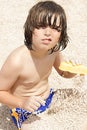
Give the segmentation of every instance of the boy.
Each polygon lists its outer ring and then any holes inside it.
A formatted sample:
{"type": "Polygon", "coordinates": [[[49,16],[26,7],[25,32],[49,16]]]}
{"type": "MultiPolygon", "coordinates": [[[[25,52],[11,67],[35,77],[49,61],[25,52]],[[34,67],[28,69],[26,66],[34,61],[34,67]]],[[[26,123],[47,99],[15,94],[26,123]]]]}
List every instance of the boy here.
{"type": "MultiPolygon", "coordinates": [[[[1,69],[0,74],[0,102],[5,104],[10,107],[12,117],[19,130],[21,129],[22,123],[23,122],[28,118],[29,114],[34,113],[40,113],[46,110],[49,106],[51,102],[54,92],[50,87],[48,83],[48,78],[51,72],[53,66],[60,75],[66,78],[70,78],[76,75],[68,72],[60,71],[59,66],[60,64],[63,59],[59,50],[62,49],[62,50],[66,47],[68,42],[67,29],[67,25],[66,16],[63,8],[59,5],[52,1],[44,1],[38,3],[34,6],[31,9],[28,16],[24,26],[25,44],[25,45],[19,47],[12,52],[8,57],[1,69]]],[[[28,129],[27,127],[26,130],[28,129]]]]}

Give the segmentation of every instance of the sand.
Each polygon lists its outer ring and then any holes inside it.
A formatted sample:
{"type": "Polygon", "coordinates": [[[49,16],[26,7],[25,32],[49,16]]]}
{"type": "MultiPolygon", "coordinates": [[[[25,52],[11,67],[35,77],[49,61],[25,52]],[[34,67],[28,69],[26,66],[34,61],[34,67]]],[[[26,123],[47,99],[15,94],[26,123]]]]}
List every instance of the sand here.
{"type": "MultiPolygon", "coordinates": [[[[78,75],[71,79],[65,79],[59,76],[53,68],[51,76],[49,78],[49,83],[51,87],[58,90],[54,97],[52,104],[49,110],[42,114],[38,115],[38,117],[34,116],[31,116],[29,120],[30,124],[29,125],[29,130],[82,130],[82,128],[81,128],[87,119],[87,76],[80,76],[78,75]]],[[[23,44],[24,39],[23,30],[23,26],[27,16],[28,12],[28,11],[32,6],[34,4],[39,0],[35,0],[29,1],[31,0],[20,0],[22,1],[16,0],[0,0],[0,68],[4,62],[9,54],[17,47],[23,44]]],[[[86,34],[87,28],[87,1],[85,0],[75,0],[55,0],[55,1],[63,6],[65,10],[67,16],[68,28],[68,32],[70,39],[70,41],[67,47],[63,52],[63,54],[67,59],[80,61],[82,64],[87,66],[87,33],[86,34]]],[[[15,130],[17,129],[11,120],[10,114],[9,113],[9,109],[5,106],[1,104],[0,105],[0,130],[15,130]]]]}

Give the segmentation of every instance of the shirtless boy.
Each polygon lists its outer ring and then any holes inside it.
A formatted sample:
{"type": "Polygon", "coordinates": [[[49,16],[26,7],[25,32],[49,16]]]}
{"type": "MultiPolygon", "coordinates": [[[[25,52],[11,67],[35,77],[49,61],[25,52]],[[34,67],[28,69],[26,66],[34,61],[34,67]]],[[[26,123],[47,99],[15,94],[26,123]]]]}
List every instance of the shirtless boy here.
{"type": "Polygon", "coordinates": [[[31,9],[28,16],[24,26],[25,44],[21,46],[16,49],[10,54],[2,67],[0,71],[0,102],[9,106],[11,110],[11,114],[19,130],[21,129],[22,122],[20,122],[19,118],[23,119],[23,112],[26,113],[26,112],[31,113],[30,114],[34,112],[39,113],[45,110],[48,108],[50,103],[51,103],[52,97],[54,93],[52,89],[50,89],[50,87],[48,83],[48,78],[51,72],[53,66],[55,68],[58,73],[62,76],[62,75],[66,78],[70,78],[74,76],[74,74],[68,72],[60,71],[59,66],[62,60],[63,60],[60,49],[64,49],[67,45],[68,41],[67,28],[67,23],[65,13],[63,8],[59,5],[52,1],[44,1],[38,3],[34,6],[31,9]],[[15,115],[16,112],[16,117],[15,115]]]}

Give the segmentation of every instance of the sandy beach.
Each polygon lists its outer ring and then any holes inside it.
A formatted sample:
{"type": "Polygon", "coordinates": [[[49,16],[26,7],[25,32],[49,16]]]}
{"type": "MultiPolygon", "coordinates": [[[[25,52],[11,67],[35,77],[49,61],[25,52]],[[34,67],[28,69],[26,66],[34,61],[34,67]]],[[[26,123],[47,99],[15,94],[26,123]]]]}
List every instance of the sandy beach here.
{"type": "MultiPolygon", "coordinates": [[[[87,76],[80,76],[78,75],[71,79],[65,79],[59,76],[53,68],[52,72],[49,78],[49,83],[51,87],[58,90],[53,99],[51,107],[45,112],[36,116],[30,116],[29,121],[30,122],[29,126],[29,130],[82,130],[81,128],[87,119],[87,76]]],[[[23,28],[29,9],[39,0],[20,0],[22,1],[16,0],[0,0],[0,69],[7,57],[14,49],[23,44],[24,44],[24,39],[23,28]]],[[[75,0],[55,0],[58,4],[62,5],[65,10],[67,16],[68,30],[70,41],[68,44],[67,48],[63,51],[63,55],[68,59],[73,60],[79,60],[83,65],[87,66],[87,11],[87,1],[85,0],[75,0]]],[[[9,109],[5,106],[1,104],[0,105],[0,130],[17,130],[17,129],[12,121],[10,116],[9,109]]]]}

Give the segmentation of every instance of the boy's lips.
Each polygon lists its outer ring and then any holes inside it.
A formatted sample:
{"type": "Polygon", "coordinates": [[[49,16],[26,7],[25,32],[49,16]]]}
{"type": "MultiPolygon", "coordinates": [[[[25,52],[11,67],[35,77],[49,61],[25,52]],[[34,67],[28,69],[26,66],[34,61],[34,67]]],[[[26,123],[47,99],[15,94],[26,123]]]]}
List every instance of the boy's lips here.
{"type": "Polygon", "coordinates": [[[44,44],[49,44],[50,40],[51,41],[53,40],[50,38],[46,38],[42,39],[42,40],[44,44]]]}
{"type": "Polygon", "coordinates": [[[46,38],[42,39],[42,41],[47,41],[45,40],[50,41],[51,41],[51,38],[46,38]]]}

